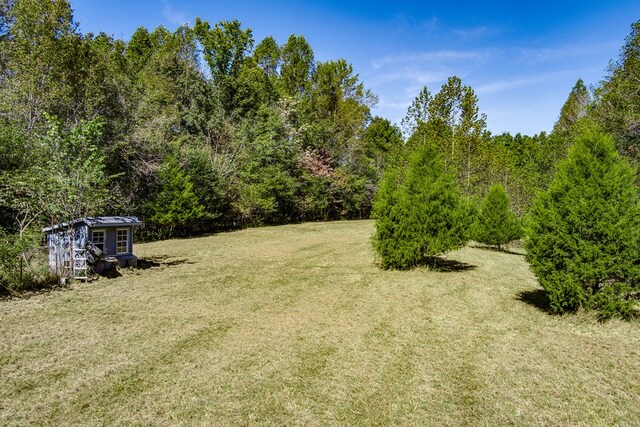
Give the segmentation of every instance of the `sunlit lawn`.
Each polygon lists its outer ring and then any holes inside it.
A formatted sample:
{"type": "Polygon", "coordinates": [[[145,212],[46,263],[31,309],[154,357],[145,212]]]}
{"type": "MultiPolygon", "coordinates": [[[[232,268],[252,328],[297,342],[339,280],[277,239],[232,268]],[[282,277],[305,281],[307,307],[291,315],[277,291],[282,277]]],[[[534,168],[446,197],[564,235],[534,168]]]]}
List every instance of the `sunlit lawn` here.
{"type": "Polygon", "coordinates": [[[106,279],[28,298],[0,301],[0,424],[71,425],[103,424],[190,425],[353,425],[640,424],[640,325],[617,321],[602,324],[587,315],[560,317],[545,313],[545,298],[521,255],[471,247],[449,254],[453,271],[381,271],[374,265],[369,240],[374,225],[371,221],[308,224],[254,229],[206,237],[135,245],[137,255],[158,264],[146,270],[124,271],[122,277],[106,279]]]}

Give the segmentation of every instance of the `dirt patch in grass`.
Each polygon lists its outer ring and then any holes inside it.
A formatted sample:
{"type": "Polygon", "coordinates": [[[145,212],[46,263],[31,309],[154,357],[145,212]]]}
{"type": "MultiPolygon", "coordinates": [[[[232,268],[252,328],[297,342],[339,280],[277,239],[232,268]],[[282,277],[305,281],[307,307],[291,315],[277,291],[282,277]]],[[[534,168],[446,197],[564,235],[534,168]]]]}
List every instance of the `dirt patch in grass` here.
{"type": "Polygon", "coordinates": [[[296,425],[633,424],[640,422],[640,329],[637,324],[615,321],[600,323],[589,315],[549,316],[544,295],[521,255],[469,247],[448,255],[444,264],[456,267],[441,270],[381,271],[375,266],[369,240],[374,224],[368,220],[261,228],[195,239],[176,240],[136,245],[137,255],[150,263],[147,269],[124,270],[121,278],[72,285],[71,290],[36,295],[30,298],[0,301],[0,425],[43,424],[66,425],[117,424],[296,425]]]}

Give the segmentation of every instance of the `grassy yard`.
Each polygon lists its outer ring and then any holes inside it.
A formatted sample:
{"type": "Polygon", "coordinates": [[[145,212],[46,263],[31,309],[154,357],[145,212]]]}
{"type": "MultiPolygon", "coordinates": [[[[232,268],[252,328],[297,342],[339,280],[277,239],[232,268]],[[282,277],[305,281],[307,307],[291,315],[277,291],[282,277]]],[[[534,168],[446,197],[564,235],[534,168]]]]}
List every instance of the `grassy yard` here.
{"type": "Polygon", "coordinates": [[[130,425],[353,425],[640,424],[640,328],[638,324],[616,321],[600,324],[588,315],[561,317],[546,314],[544,295],[521,255],[468,247],[449,255],[452,271],[381,271],[374,265],[369,240],[374,224],[368,220],[261,228],[195,239],[176,240],[136,245],[137,256],[155,262],[150,269],[123,272],[123,276],[22,299],[0,301],[0,425],[38,424],[61,425],[123,424],[130,425]]]}

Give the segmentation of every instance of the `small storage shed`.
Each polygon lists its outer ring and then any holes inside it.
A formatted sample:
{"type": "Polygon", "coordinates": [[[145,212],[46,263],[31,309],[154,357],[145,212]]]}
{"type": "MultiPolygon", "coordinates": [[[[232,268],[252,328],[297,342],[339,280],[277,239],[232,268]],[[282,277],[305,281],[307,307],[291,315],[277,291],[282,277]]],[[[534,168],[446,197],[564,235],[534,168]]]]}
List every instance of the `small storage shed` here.
{"type": "Polygon", "coordinates": [[[143,224],[136,216],[105,216],[103,217],[86,217],[44,228],[42,231],[46,233],[49,252],[49,264],[52,271],[61,277],[70,276],[80,279],[86,279],[90,261],[94,261],[90,267],[99,274],[116,262],[122,267],[137,265],[137,259],[133,253],[133,228],[143,224]],[[92,257],[89,250],[92,246],[102,252],[103,257],[92,257]]]}

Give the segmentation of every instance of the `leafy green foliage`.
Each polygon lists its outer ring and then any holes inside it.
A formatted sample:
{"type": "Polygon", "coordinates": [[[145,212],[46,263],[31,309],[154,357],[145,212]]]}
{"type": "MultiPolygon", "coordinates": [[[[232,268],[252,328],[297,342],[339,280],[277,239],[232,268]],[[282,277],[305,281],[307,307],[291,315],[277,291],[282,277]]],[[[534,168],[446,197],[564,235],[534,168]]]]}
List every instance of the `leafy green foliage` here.
{"type": "Polygon", "coordinates": [[[26,290],[41,288],[55,284],[56,278],[48,271],[48,267],[43,261],[42,252],[38,244],[41,237],[39,233],[24,233],[20,235],[7,233],[0,228],[0,295],[26,290]]]}
{"type": "Polygon", "coordinates": [[[68,130],[64,130],[59,119],[47,115],[48,127],[46,133],[38,134],[38,141],[23,146],[28,152],[24,159],[31,162],[16,166],[15,169],[4,175],[5,182],[0,191],[2,197],[6,199],[5,205],[12,209],[18,225],[18,232],[21,234],[32,225],[52,224],[62,222],[66,220],[95,214],[108,203],[110,196],[108,189],[109,178],[105,173],[105,158],[96,145],[102,133],[103,122],[99,119],[87,122],[83,121],[68,130]]]}
{"type": "Polygon", "coordinates": [[[62,124],[57,118],[48,117],[48,130],[43,139],[44,148],[47,161],[45,169],[36,169],[35,174],[45,173],[46,177],[38,175],[33,185],[43,184],[47,185],[47,220],[52,224],[63,222],[69,218],[78,218],[97,214],[108,203],[110,196],[108,185],[109,180],[105,170],[105,155],[97,148],[97,142],[102,132],[103,121],[99,119],[87,122],[82,122],[67,131],[62,128],[62,124]]]}
{"type": "Polygon", "coordinates": [[[398,206],[400,202],[400,191],[404,178],[403,170],[399,168],[389,168],[385,173],[381,181],[375,196],[372,213],[372,217],[376,219],[376,232],[372,239],[373,245],[379,257],[384,268],[394,268],[403,254],[403,249],[398,239],[399,223],[401,219],[399,212],[398,206]]]}
{"type": "Polygon", "coordinates": [[[21,255],[26,248],[22,239],[17,239],[6,233],[0,229],[0,294],[10,291],[16,284],[21,282],[20,278],[19,265],[21,255]]]}
{"type": "Polygon", "coordinates": [[[0,281],[3,287],[15,290],[51,283],[43,257],[43,252],[39,250],[41,238],[40,227],[74,218],[95,214],[108,203],[110,196],[107,187],[109,180],[105,173],[104,157],[96,145],[102,134],[103,122],[99,119],[91,121],[82,121],[69,129],[64,129],[61,120],[46,115],[48,129],[32,140],[12,127],[0,128],[0,144],[7,154],[0,170],[0,238],[0,281]]]}
{"type": "Polygon", "coordinates": [[[185,226],[205,216],[205,212],[193,189],[193,185],[188,175],[184,173],[178,160],[174,157],[168,157],[163,164],[159,175],[160,181],[160,190],[148,207],[151,222],[168,228],[168,236],[184,233],[185,226]]]}
{"type": "Polygon", "coordinates": [[[308,89],[310,85],[309,77],[314,73],[314,54],[311,47],[303,36],[297,36],[292,34],[282,48],[281,82],[283,94],[294,97],[301,97],[308,89]]]}
{"type": "Polygon", "coordinates": [[[196,195],[199,203],[203,208],[205,212],[203,216],[198,222],[189,224],[189,226],[193,226],[194,231],[199,231],[196,225],[204,226],[204,230],[212,230],[228,228],[228,225],[231,220],[230,216],[231,192],[231,184],[218,168],[215,168],[211,160],[213,155],[207,146],[200,148],[190,148],[184,150],[185,164],[185,170],[189,179],[193,185],[193,191],[196,195]]]}
{"type": "Polygon", "coordinates": [[[6,11],[8,22],[8,37],[2,40],[1,51],[6,63],[2,70],[2,83],[0,95],[0,105],[4,116],[30,130],[42,128],[45,122],[44,113],[59,115],[74,114],[71,110],[74,85],[74,76],[66,71],[74,62],[77,44],[80,40],[76,30],[77,25],[73,22],[71,8],[67,0],[56,1],[18,0],[11,3],[6,11]]]}
{"type": "Polygon", "coordinates": [[[197,18],[193,31],[203,47],[205,59],[209,67],[213,81],[217,86],[222,103],[228,112],[232,112],[237,106],[234,102],[237,90],[237,79],[240,74],[247,56],[252,49],[254,41],[251,29],[243,30],[241,24],[238,20],[220,22],[212,28],[209,23],[197,18]]]}
{"type": "Polygon", "coordinates": [[[240,174],[243,184],[239,186],[239,196],[234,205],[240,220],[244,224],[278,223],[292,221],[296,214],[296,207],[295,198],[298,184],[295,178],[297,149],[293,141],[287,139],[285,126],[280,115],[275,110],[263,107],[256,114],[257,119],[243,121],[240,134],[246,149],[242,154],[240,174]]]}
{"type": "Polygon", "coordinates": [[[268,76],[273,77],[277,76],[282,59],[282,53],[280,48],[273,37],[268,36],[257,45],[254,53],[254,57],[259,66],[263,69],[268,76]]]}
{"type": "Polygon", "coordinates": [[[558,165],[558,171],[547,191],[539,194],[532,207],[529,224],[527,247],[527,257],[535,274],[549,295],[552,310],[557,313],[576,311],[579,307],[601,309],[608,317],[614,311],[623,316],[629,316],[631,303],[628,299],[638,288],[640,257],[640,201],[637,188],[634,182],[636,172],[626,160],[620,158],[611,137],[594,130],[589,130],[581,135],[570,150],[568,158],[558,165]]]}
{"type": "Polygon", "coordinates": [[[402,177],[397,172],[389,172],[385,177],[375,200],[373,214],[376,219],[376,233],[373,240],[374,246],[380,257],[382,268],[390,268],[405,269],[424,264],[428,261],[449,251],[461,247],[466,243],[469,213],[452,175],[446,172],[435,148],[428,145],[417,150],[410,160],[406,176],[402,177]]]}
{"type": "Polygon", "coordinates": [[[400,129],[396,126],[391,124],[389,120],[378,117],[374,117],[369,125],[365,130],[362,137],[364,144],[362,148],[364,156],[368,160],[364,166],[367,169],[365,173],[373,183],[377,182],[382,176],[382,171],[389,166],[398,162],[402,154],[403,146],[403,141],[400,129]]]}
{"type": "MultiPolygon", "coordinates": [[[[157,227],[158,235],[211,231],[242,225],[369,217],[382,171],[405,168],[407,153],[433,143],[447,174],[453,174],[469,200],[486,193],[495,182],[502,183],[518,216],[526,213],[536,192],[547,188],[555,170],[555,161],[564,158],[571,141],[593,119],[614,135],[619,150],[632,159],[638,158],[638,23],[634,24],[620,56],[596,92],[593,104],[583,83],[578,81],[564,106],[552,135],[489,135],[474,91],[453,75],[433,97],[425,86],[412,104],[402,122],[408,141],[388,120],[370,116],[377,99],[360,80],[352,65],[344,59],[316,61],[312,48],[302,35],[291,35],[281,46],[270,35],[254,47],[253,31],[235,20],[211,24],[199,18],[193,27],[138,29],[129,40],[80,32],[69,1],[10,0],[0,4],[0,225],[12,241],[36,232],[45,223],[64,221],[91,213],[137,214],[157,227]]],[[[402,204],[395,203],[388,229],[396,233],[395,224],[400,217],[415,219],[409,203],[423,203],[405,187],[428,172],[396,173],[395,178],[377,191],[380,201],[388,191],[402,204]]],[[[415,243],[425,257],[448,245],[415,243]]],[[[428,189],[440,181],[435,176],[426,180],[428,189]]]]}
{"type": "Polygon", "coordinates": [[[491,188],[481,204],[473,229],[473,237],[478,242],[499,248],[512,241],[522,237],[522,228],[519,220],[514,213],[510,210],[509,199],[504,188],[501,184],[495,184],[491,188]]]}
{"type": "Polygon", "coordinates": [[[558,119],[554,125],[552,134],[549,139],[549,145],[544,153],[551,159],[551,163],[555,164],[557,160],[565,158],[571,145],[582,131],[592,125],[592,118],[588,116],[592,100],[590,94],[582,79],[579,79],[571,90],[567,99],[562,108],[558,119]]]}
{"type": "Polygon", "coordinates": [[[194,29],[204,49],[205,59],[209,65],[212,76],[215,82],[220,82],[224,77],[233,76],[237,76],[241,68],[244,59],[248,52],[252,49],[254,40],[250,29],[244,30],[241,28],[241,24],[238,20],[228,21],[223,21],[211,28],[209,23],[197,17],[194,29]]]}
{"type": "Polygon", "coordinates": [[[480,113],[477,104],[478,100],[472,88],[462,84],[461,78],[452,75],[433,98],[425,86],[409,108],[407,115],[402,122],[406,133],[411,132],[406,145],[413,147],[427,142],[434,144],[442,154],[446,169],[457,172],[456,178],[459,184],[469,196],[479,192],[475,189],[479,166],[475,163],[479,157],[480,147],[483,141],[483,133],[486,126],[486,116],[480,113]]]}
{"type": "Polygon", "coordinates": [[[316,62],[311,46],[302,35],[292,35],[280,46],[273,37],[267,37],[255,47],[251,29],[234,20],[211,24],[199,18],[193,27],[137,29],[129,40],[118,40],[103,34],[80,34],[69,1],[18,0],[1,3],[0,26],[0,102],[3,111],[0,138],[3,183],[11,183],[0,190],[0,225],[13,233],[26,228],[37,229],[41,222],[64,221],[77,214],[69,209],[81,194],[95,193],[95,202],[76,211],[137,214],[157,228],[157,233],[210,231],[241,225],[277,223],[308,220],[368,217],[380,172],[401,145],[390,124],[371,120],[370,109],[377,101],[345,59],[316,62]],[[205,214],[192,222],[166,215],[154,199],[170,195],[161,189],[187,188],[189,184],[168,181],[163,174],[175,157],[205,214]],[[62,152],[73,146],[81,124],[93,123],[100,131],[90,138],[77,162],[62,152]],[[55,135],[49,133],[47,116],[57,117],[55,135]],[[72,187],[77,182],[82,192],[64,192],[72,187]],[[62,195],[49,204],[50,194],[62,195]],[[55,140],[65,142],[57,145],[46,142],[55,140]],[[365,139],[369,123],[374,124],[365,139]],[[20,211],[20,225],[14,220],[20,211]]]}

